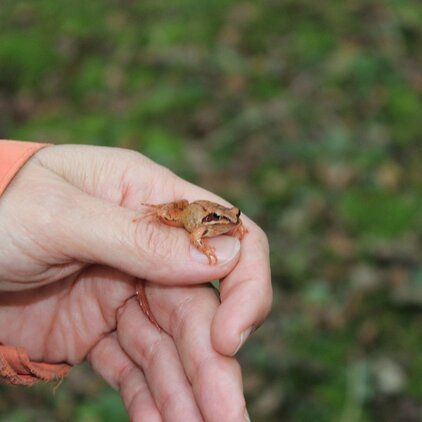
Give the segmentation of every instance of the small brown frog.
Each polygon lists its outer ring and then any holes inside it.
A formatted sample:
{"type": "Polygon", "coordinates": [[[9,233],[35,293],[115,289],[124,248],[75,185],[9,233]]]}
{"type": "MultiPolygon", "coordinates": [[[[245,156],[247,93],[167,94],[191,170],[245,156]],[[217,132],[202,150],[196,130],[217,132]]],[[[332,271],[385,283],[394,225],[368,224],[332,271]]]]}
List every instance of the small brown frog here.
{"type": "Polygon", "coordinates": [[[235,207],[229,208],[207,200],[199,200],[189,203],[186,199],[173,202],[155,205],[149,204],[141,204],[152,209],[142,216],[155,216],[162,222],[168,225],[176,227],[182,227],[190,233],[190,239],[193,245],[207,256],[210,264],[216,264],[218,261],[214,247],[208,246],[205,238],[218,236],[225,233],[234,235],[238,234],[240,239],[248,232],[242,223],[240,216],[240,210],[235,207]]]}

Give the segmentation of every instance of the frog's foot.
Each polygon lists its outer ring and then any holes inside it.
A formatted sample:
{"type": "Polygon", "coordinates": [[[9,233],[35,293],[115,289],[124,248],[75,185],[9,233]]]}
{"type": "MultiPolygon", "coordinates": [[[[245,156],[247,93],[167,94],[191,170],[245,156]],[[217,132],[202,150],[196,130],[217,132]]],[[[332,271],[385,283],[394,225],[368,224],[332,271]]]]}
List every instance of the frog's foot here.
{"type": "MultiPolygon", "coordinates": [[[[202,252],[207,256],[209,264],[212,265],[214,265],[218,263],[218,259],[215,252],[215,248],[207,245],[208,244],[203,244],[201,249],[198,249],[202,252]]],[[[202,242],[205,243],[207,242],[202,242]]]]}
{"type": "Polygon", "coordinates": [[[150,211],[142,214],[132,220],[132,222],[136,223],[142,220],[142,219],[147,218],[151,216],[157,216],[159,212],[162,205],[158,205],[143,203],[140,204],[143,205],[141,206],[150,208],[150,211]]]}
{"type": "Polygon", "coordinates": [[[207,241],[205,239],[197,238],[192,234],[191,235],[191,241],[196,248],[201,252],[207,256],[209,264],[212,265],[217,264],[218,260],[218,259],[215,252],[215,248],[211,246],[209,246],[207,241]]]}
{"type": "Polygon", "coordinates": [[[158,211],[155,209],[153,210],[142,214],[132,220],[133,223],[137,223],[144,219],[153,216],[151,217],[155,217],[158,215],[158,211]]]}
{"type": "Polygon", "coordinates": [[[210,265],[214,265],[218,263],[218,259],[215,253],[215,248],[208,247],[204,253],[207,257],[210,265]]]}

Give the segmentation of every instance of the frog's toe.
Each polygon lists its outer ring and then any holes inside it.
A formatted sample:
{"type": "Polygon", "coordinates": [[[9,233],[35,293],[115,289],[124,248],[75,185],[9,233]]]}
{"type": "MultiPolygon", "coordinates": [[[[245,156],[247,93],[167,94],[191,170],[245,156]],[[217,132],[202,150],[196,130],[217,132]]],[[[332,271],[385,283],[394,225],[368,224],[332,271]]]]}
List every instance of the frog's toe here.
{"type": "Polygon", "coordinates": [[[215,253],[215,248],[210,248],[210,249],[206,251],[206,256],[207,254],[208,260],[210,265],[214,265],[217,264],[218,260],[218,259],[215,253]]]}

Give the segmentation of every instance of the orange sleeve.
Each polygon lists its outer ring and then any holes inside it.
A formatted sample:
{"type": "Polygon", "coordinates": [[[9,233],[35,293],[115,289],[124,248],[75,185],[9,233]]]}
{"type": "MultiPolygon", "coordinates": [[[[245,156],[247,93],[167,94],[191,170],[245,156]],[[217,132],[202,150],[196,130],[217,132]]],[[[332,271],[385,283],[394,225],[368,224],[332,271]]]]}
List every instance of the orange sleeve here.
{"type": "MultiPolygon", "coordinates": [[[[41,381],[55,381],[59,384],[63,378],[70,370],[71,366],[65,363],[52,364],[43,362],[34,362],[29,359],[28,355],[24,349],[11,346],[0,343],[0,382],[11,384],[31,385],[41,381]]],[[[14,176],[18,171],[33,154],[48,144],[4,140],[0,140],[0,195],[2,194],[14,176]]]]}
{"type": "Polygon", "coordinates": [[[71,365],[64,363],[57,363],[53,364],[42,362],[34,362],[30,360],[27,353],[24,349],[17,347],[0,344],[0,382],[7,384],[24,385],[32,385],[41,382],[56,382],[58,386],[71,369],[71,365]]]}
{"type": "Polygon", "coordinates": [[[4,140],[0,140],[0,195],[2,194],[14,176],[18,171],[32,155],[40,149],[48,145],[49,144],[4,140]]]}

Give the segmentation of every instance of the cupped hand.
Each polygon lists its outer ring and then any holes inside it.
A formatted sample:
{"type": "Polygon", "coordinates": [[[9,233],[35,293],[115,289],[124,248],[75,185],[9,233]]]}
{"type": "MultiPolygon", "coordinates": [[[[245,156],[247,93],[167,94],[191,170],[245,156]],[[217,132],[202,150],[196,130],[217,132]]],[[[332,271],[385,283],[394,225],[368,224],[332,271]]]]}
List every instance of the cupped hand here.
{"type": "Polygon", "coordinates": [[[237,416],[233,420],[242,420],[244,408],[239,368],[232,356],[244,342],[247,336],[267,315],[272,300],[266,236],[254,223],[244,217],[244,222],[249,231],[240,248],[239,241],[233,237],[223,236],[210,240],[217,250],[218,264],[210,267],[206,257],[192,247],[185,232],[145,219],[135,225],[141,202],[158,203],[184,198],[189,200],[206,199],[224,203],[220,198],[183,180],[139,154],[127,150],[80,146],[57,146],[40,150],[17,175],[0,200],[0,323],[2,330],[0,341],[25,348],[33,360],[76,363],[87,358],[109,383],[120,388],[125,403],[134,421],[149,408],[158,420],[179,420],[174,415],[187,412],[189,420],[216,420],[223,410],[237,416]],[[154,314],[165,332],[159,333],[142,313],[134,296],[135,284],[138,279],[149,280],[148,293],[154,314]],[[194,286],[217,278],[221,278],[221,305],[212,290],[205,286],[194,286]]]}

